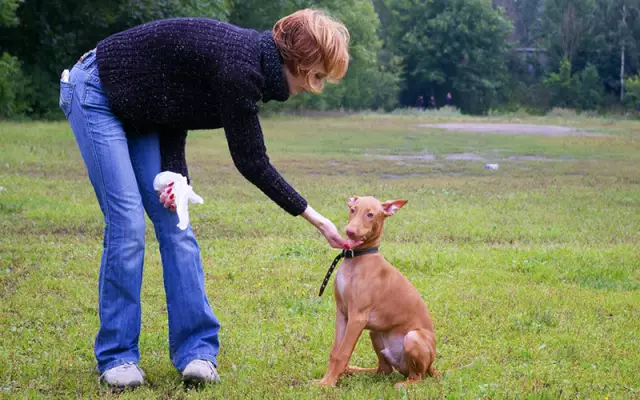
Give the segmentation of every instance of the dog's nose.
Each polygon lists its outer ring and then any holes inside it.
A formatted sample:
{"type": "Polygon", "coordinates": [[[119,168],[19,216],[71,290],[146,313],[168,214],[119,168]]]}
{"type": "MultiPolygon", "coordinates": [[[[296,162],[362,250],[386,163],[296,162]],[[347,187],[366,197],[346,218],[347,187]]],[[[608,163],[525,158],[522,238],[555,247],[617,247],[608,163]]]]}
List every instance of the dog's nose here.
{"type": "Polygon", "coordinates": [[[352,228],[347,228],[346,231],[347,236],[352,237],[356,235],[356,230],[352,228]]]}

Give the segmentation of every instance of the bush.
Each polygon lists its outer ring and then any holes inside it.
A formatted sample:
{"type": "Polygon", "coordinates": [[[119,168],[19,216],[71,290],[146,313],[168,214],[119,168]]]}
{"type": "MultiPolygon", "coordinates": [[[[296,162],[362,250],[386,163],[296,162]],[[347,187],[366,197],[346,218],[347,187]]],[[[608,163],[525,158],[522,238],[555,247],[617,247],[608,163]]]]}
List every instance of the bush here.
{"type": "Polygon", "coordinates": [[[604,96],[604,89],[599,75],[597,69],[594,65],[589,64],[580,72],[572,75],[571,66],[570,62],[565,58],[561,63],[558,72],[553,73],[544,81],[544,85],[548,88],[551,94],[551,104],[553,107],[570,108],[574,108],[581,111],[598,109],[602,104],[604,96]]]}
{"type": "Polygon", "coordinates": [[[628,108],[634,109],[635,110],[640,102],[640,74],[625,79],[625,92],[624,105],[628,108]]]}
{"type": "Polygon", "coordinates": [[[550,107],[550,98],[549,91],[541,83],[527,84],[523,82],[512,81],[506,89],[501,104],[494,109],[493,112],[502,112],[511,113],[519,111],[523,111],[529,114],[538,115],[544,114],[550,107]]]}
{"type": "Polygon", "coordinates": [[[573,87],[571,73],[571,64],[568,59],[564,58],[561,63],[558,71],[550,74],[549,77],[544,80],[544,84],[550,92],[551,96],[551,103],[553,107],[573,108],[573,87]]]}
{"type": "Polygon", "coordinates": [[[22,71],[20,61],[16,58],[5,52],[0,56],[0,117],[14,117],[24,113],[30,111],[29,100],[29,84],[22,71]]]}
{"type": "Polygon", "coordinates": [[[550,117],[558,117],[568,119],[576,118],[577,114],[576,109],[555,107],[549,111],[546,115],[550,117]]]}
{"type": "Polygon", "coordinates": [[[581,110],[595,110],[599,108],[602,103],[604,95],[604,89],[597,70],[594,65],[589,65],[572,79],[574,105],[581,110]]]}

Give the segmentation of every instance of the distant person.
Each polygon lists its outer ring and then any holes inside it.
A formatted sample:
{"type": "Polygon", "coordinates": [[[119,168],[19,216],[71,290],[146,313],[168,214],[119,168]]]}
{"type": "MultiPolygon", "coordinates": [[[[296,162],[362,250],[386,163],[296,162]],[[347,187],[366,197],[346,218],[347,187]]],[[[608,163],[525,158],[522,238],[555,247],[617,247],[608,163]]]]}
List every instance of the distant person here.
{"type": "Polygon", "coordinates": [[[424,109],[424,100],[423,96],[418,96],[417,103],[417,108],[420,112],[421,111],[424,109]]]}
{"type": "Polygon", "coordinates": [[[445,102],[446,106],[450,107],[453,106],[452,94],[449,92],[448,92],[445,98],[445,102]]]}
{"type": "Polygon", "coordinates": [[[260,32],[205,18],[175,18],[149,22],[115,34],[103,40],[76,63],[67,80],[64,72],[60,85],[60,105],[71,126],[104,217],[105,228],[98,289],[100,327],[96,337],[94,350],[101,382],[118,387],[140,386],[144,381],[144,374],[138,365],[140,357],[138,343],[141,325],[140,297],[145,246],[145,210],[153,224],[161,253],[168,315],[169,352],[172,363],[186,381],[219,382],[216,359],[219,351],[219,322],[207,299],[199,245],[191,227],[180,231],[171,184],[156,193],[153,186],[154,177],[162,171],[172,171],[188,177],[185,150],[187,130],[224,128],[232,160],[241,174],[290,215],[301,216],[320,231],[332,248],[343,248],[346,243],[332,222],[314,210],[271,164],[267,155],[258,115],[258,101],[283,101],[301,92],[321,93],[326,81],[337,83],[346,73],[349,61],[348,47],[350,34],[344,25],[320,11],[305,9],[282,18],[268,31],[260,32]]]}
{"type": "Polygon", "coordinates": [[[429,102],[428,104],[428,108],[432,110],[436,109],[436,105],[435,98],[434,96],[430,96],[429,102]]]}

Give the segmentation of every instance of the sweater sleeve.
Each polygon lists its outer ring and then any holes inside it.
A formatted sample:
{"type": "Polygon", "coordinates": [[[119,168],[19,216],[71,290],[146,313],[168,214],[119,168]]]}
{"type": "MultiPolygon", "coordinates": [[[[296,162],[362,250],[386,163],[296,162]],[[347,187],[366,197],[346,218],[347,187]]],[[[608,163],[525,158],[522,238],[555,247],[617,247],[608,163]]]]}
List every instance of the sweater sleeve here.
{"type": "Polygon", "coordinates": [[[169,171],[181,174],[186,177],[188,182],[190,183],[190,179],[188,171],[185,152],[187,132],[186,130],[164,130],[159,132],[159,140],[161,159],[161,171],[169,171]]]}
{"type": "Polygon", "coordinates": [[[307,202],[280,174],[271,164],[266,152],[263,135],[258,117],[258,105],[245,102],[231,101],[227,106],[223,118],[224,129],[232,159],[239,172],[248,180],[256,186],[272,200],[288,213],[294,216],[300,215],[307,208],[307,202]]]}

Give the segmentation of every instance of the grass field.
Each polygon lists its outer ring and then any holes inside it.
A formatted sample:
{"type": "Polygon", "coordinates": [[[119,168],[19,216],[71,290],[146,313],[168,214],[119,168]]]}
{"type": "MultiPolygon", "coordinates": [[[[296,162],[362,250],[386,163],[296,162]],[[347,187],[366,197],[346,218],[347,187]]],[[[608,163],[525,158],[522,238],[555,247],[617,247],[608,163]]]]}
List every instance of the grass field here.
{"type": "MultiPolygon", "coordinates": [[[[365,115],[336,118],[273,118],[262,121],[272,162],[312,205],[343,229],[347,216],[346,200],[353,195],[373,195],[381,199],[404,198],[410,202],[387,222],[381,252],[419,288],[434,320],[438,342],[436,367],[444,374],[397,392],[392,386],[401,375],[344,377],[336,388],[320,389],[309,382],[324,375],[333,336],[333,288],[319,300],[316,292],[335,253],[308,223],[285,213],[241,177],[232,164],[222,132],[191,132],[186,147],[194,188],[206,204],[191,206],[191,219],[201,247],[209,298],[222,324],[219,363],[222,384],[197,391],[185,388],[168,358],[166,310],[157,243],[148,224],[140,345],[147,386],[115,395],[98,384],[92,345],[98,328],[97,283],[102,241],[103,219],[67,123],[0,123],[0,398],[112,398],[339,399],[426,398],[640,399],[640,122],[582,118],[486,119],[425,114],[397,116],[365,115]],[[553,136],[455,132],[417,126],[437,122],[565,124],[609,136],[553,136]],[[484,170],[484,162],[500,163],[498,171],[484,170]]],[[[375,367],[376,360],[367,335],[362,335],[351,364],[375,367]]]]}

